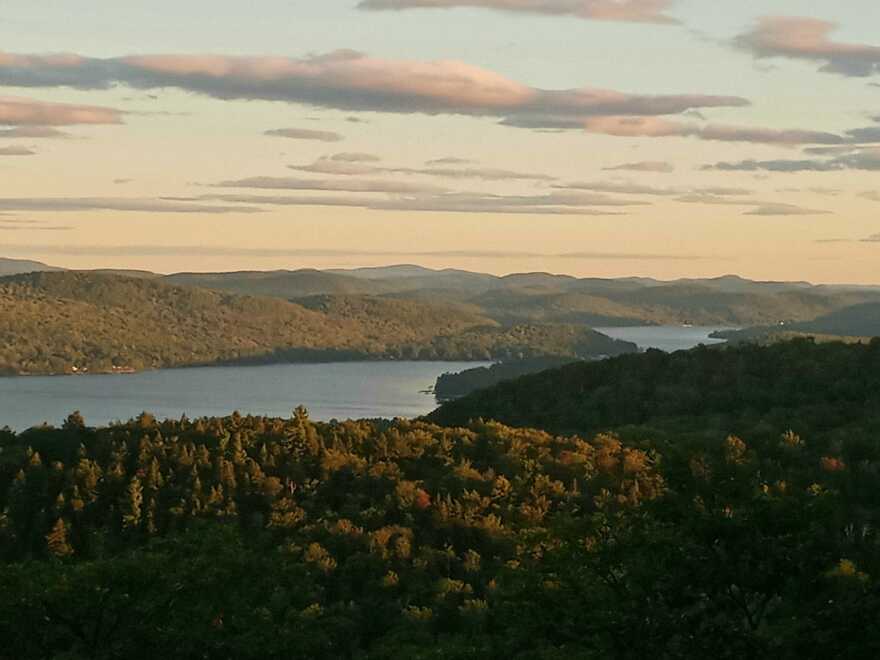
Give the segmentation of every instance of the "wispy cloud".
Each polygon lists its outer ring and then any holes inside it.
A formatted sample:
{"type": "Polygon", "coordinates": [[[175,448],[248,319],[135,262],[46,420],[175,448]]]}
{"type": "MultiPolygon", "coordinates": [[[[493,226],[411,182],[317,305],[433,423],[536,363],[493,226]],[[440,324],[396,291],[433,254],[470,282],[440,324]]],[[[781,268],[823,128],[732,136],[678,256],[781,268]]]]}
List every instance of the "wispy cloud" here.
{"type": "Polygon", "coordinates": [[[806,172],[829,172],[847,170],[880,171],[880,147],[872,148],[851,148],[847,150],[829,152],[839,154],[831,158],[817,159],[794,159],[756,160],[746,160],[731,162],[721,162],[704,166],[704,170],[756,172],[762,171],[783,173],[806,172]]]}
{"type": "Polygon", "coordinates": [[[203,196],[204,200],[265,206],[317,206],[359,208],[369,210],[420,212],[480,213],[554,215],[616,215],[621,212],[612,209],[646,205],[642,201],[617,198],[604,195],[559,191],[546,194],[526,195],[504,195],[476,192],[398,195],[382,198],[342,196],[276,196],[245,194],[223,194],[203,196]]]}
{"type": "Polygon", "coordinates": [[[583,19],[651,23],[672,23],[677,22],[665,12],[673,5],[673,0],[362,0],[357,6],[361,9],[372,10],[438,9],[449,8],[481,8],[500,11],[574,17],[583,19]]]}
{"type": "Polygon", "coordinates": [[[361,193],[386,193],[401,194],[434,193],[446,192],[447,188],[425,183],[418,183],[359,179],[308,179],[292,177],[273,177],[259,176],[233,180],[229,180],[214,184],[215,187],[278,190],[327,191],[361,193]]]}
{"type": "Polygon", "coordinates": [[[12,146],[8,147],[0,147],[0,156],[31,156],[36,154],[36,152],[29,148],[21,146],[12,146]]]}
{"type": "Polygon", "coordinates": [[[671,173],[675,171],[675,166],[671,163],[664,161],[640,161],[636,162],[625,163],[614,166],[603,168],[606,171],[630,171],[643,172],[666,173],[671,173]]]}
{"type": "Polygon", "coordinates": [[[644,184],[622,181],[600,181],[596,182],[574,182],[552,186],[557,189],[580,190],[586,190],[595,192],[655,196],[671,196],[692,194],[718,196],[730,196],[749,195],[752,191],[741,188],[725,187],[691,188],[656,187],[644,184]]]}
{"type": "Polygon", "coordinates": [[[293,170],[313,173],[355,176],[360,175],[392,174],[417,175],[453,179],[477,179],[495,181],[513,180],[534,181],[554,181],[556,177],[542,173],[521,172],[497,168],[475,167],[454,167],[430,166],[422,168],[394,167],[381,167],[373,165],[366,165],[360,162],[341,161],[333,158],[324,157],[310,164],[289,166],[293,170]]]}
{"type": "Polygon", "coordinates": [[[657,117],[606,116],[587,118],[582,122],[582,126],[586,131],[622,137],[692,137],[710,141],[756,143],[791,147],[806,144],[841,144],[846,142],[846,138],[829,132],[794,129],[780,129],[712,124],[685,123],[657,117]]]}
{"type": "MultiPolygon", "coordinates": [[[[97,125],[118,124],[122,122],[123,112],[112,108],[94,106],[53,103],[18,97],[0,97],[0,125],[16,127],[25,126],[48,126],[97,125]]],[[[0,52],[0,71],[3,70],[4,56],[0,52]]],[[[0,73],[0,79],[4,75],[0,73]]]]}
{"type": "Polygon", "coordinates": [[[444,165],[464,165],[471,164],[475,161],[469,159],[454,157],[443,157],[426,161],[425,165],[429,166],[444,165]]]}
{"type": "Polygon", "coordinates": [[[762,216],[789,216],[812,215],[823,215],[830,214],[830,211],[805,208],[796,205],[779,203],[773,203],[760,206],[752,210],[745,212],[745,215],[762,216]]]}
{"type": "Polygon", "coordinates": [[[829,36],[838,27],[836,23],[811,18],[782,16],[762,18],[753,29],[737,37],[734,44],[753,53],[757,58],[780,57],[821,62],[821,71],[848,76],[865,77],[880,73],[880,46],[837,42],[829,36]]]}
{"type": "Polygon", "coordinates": [[[69,139],[71,136],[67,133],[51,127],[41,126],[19,126],[0,130],[0,139],[69,139]]]}
{"type": "Polygon", "coordinates": [[[334,154],[328,157],[331,161],[354,163],[376,163],[382,160],[380,156],[374,154],[357,152],[343,152],[334,154]]]}
{"type": "Polygon", "coordinates": [[[0,198],[0,210],[9,211],[60,212],[95,211],[108,211],[156,213],[213,214],[238,213],[250,213],[257,212],[261,209],[245,206],[224,206],[159,199],[88,197],[46,197],[44,198],[0,198]]]}
{"type": "Polygon", "coordinates": [[[264,131],[266,136],[277,137],[300,140],[307,140],[327,142],[337,142],[344,139],[342,135],[338,133],[329,131],[293,128],[282,128],[264,131]]]}

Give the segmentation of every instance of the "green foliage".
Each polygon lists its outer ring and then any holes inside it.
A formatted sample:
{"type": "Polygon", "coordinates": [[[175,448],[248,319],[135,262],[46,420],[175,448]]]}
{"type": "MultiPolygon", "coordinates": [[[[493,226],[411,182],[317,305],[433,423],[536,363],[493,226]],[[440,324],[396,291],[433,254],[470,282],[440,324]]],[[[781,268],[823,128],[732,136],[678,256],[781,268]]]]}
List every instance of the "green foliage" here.
{"type": "Polygon", "coordinates": [[[880,654],[880,406],[877,399],[880,340],[868,345],[817,345],[803,341],[785,345],[628,356],[599,364],[577,364],[485,391],[467,402],[495,403],[505,391],[550,407],[558,399],[559,428],[581,428],[581,435],[560,435],[480,421],[445,427],[419,420],[313,423],[301,408],[287,420],[242,416],[161,422],[146,414],[127,423],[95,429],[73,414],[63,428],[0,433],[0,658],[379,658],[546,660],[566,658],[868,658],[880,654]]]}
{"type": "Polygon", "coordinates": [[[576,361],[569,358],[555,357],[516,360],[494,364],[488,367],[476,367],[456,373],[444,373],[437,378],[434,388],[434,392],[438,400],[445,401],[467,395],[476,390],[486,388],[507,380],[511,380],[526,375],[558,367],[576,361]]]}
{"type": "Polygon", "coordinates": [[[477,418],[494,419],[510,425],[538,427],[559,433],[575,432],[588,433],[630,425],[643,425],[676,433],[708,435],[735,432],[746,435],[772,428],[778,434],[790,426],[805,435],[853,424],[861,434],[880,423],[880,338],[868,344],[818,343],[805,339],[763,347],[755,345],[705,347],[669,354],[657,351],[593,362],[578,363],[507,382],[443,405],[429,417],[440,424],[457,425],[477,418]]]}
{"type": "MultiPolygon", "coordinates": [[[[569,326],[523,326],[506,329],[471,308],[369,297],[327,296],[306,299],[300,304],[274,298],[259,298],[166,284],[157,279],[77,272],[58,272],[0,278],[0,375],[108,372],[225,363],[295,362],[364,359],[411,359],[486,360],[535,355],[592,356],[603,353],[612,340],[584,328],[569,326]]],[[[618,350],[635,350],[633,346],[621,342],[618,350]]]]}

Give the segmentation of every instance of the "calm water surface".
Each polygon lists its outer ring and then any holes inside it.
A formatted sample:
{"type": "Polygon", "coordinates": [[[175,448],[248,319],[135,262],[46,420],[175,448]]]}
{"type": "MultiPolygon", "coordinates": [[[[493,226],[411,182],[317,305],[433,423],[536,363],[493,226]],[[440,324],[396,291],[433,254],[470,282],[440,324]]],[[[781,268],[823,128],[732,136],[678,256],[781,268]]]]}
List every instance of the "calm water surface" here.
{"type": "MultiPolygon", "coordinates": [[[[438,362],[349,362],[322,364],[296,364],[248,367],[222,367],[162,370],[135,374],[46,377],[0,378],[0,425],[20,430],[44,422],[58,425],[71,411],[80,410],[91,426],[132,418],[145,410],[161,418],[221,416],[237,410],[244,414],[286,416],[298,405],[304,405],[315,420],[385,417],[415,417],[431,412],[437,405],[432,394],[426,393],[441,373],[459,371],[488,363],[438,362]]],[[[596,329],[614,338],[635,342],[641,349],[654,348],[671,351],[720,342],[708,338],[709,333],[722,328],[653,326],[596,329]]]]}
{"type": "Polygon", "coordinates": [[[730,329],[726,327],[644,326],[635,326],[633,327],[616,327],[596,328],[594,329],[613,338],[633,342],[642,350],[653,348],[669,352],[690,349],[702,344],[709,345],[713,344],[724,343],[725,340],[709,338],[710,334],[716,331],[730,329]]]}
{"type": "Polygon", "coordinates": [[[295,406],[304,405],[315,420],[385,417],[415,417],[431,412],[437,405],[432,394],[424,393],[442,372],[463,370],[488,363],[434,362],[349,362],[322,364],[294,364],[248,367],[214,367],[152,371],[137,374],[0,378],[0,425],[19,430],[44,422],[58,425],[71,411],[80,410],[90,426],[131,418],[146,410],[159,418],[222,416],[237,410],[244,414],[288,417],[295,406]]]}

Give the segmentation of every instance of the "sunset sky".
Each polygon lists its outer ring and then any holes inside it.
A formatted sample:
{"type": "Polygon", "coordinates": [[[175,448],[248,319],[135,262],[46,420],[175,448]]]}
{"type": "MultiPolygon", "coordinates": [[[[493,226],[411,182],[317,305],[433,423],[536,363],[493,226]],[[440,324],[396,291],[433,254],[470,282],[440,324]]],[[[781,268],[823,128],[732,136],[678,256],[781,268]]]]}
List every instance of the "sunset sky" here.
{"type": "Polygon", "coordinates": [[[875,0],[369,0],[263,0],[258,3],[159,0],[74,3],[61,0],[5,0],[0,25],[0,256],[39,259],[60,266],[145,268],[158,272],[356,266],[406,262],[500,273],[541,270],[585,276],[693,277],[736,273],[753,278],[880,284],[880,4],[875,0]]]}

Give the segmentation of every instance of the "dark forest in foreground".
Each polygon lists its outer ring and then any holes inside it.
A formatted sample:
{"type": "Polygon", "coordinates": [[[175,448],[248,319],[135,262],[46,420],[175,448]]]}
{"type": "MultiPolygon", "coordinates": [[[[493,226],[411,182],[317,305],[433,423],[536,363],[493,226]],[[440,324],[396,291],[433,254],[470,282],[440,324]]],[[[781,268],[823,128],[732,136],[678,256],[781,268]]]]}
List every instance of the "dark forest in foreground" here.
{"type": "Polygon", "coordinates": [[[74,414],[62,428],[0,433],[0,639],[3,658],[531,658],[866,658],[880,653],[880,387],[880,340],[864,346],[799,343],[633,356],[531,376],[463,400],[470,411],[506,417],[524,407],[514,423],[554,423],[541,410],[557,402],[558,427],[583,427],[583,435],[560,435],[477,420],[445,427],[422,421],[313,423],[302,410],[287,420],[234,416],[222,419],[158,421],[146,414],[126,424],[93,430],[74,414]]]}

